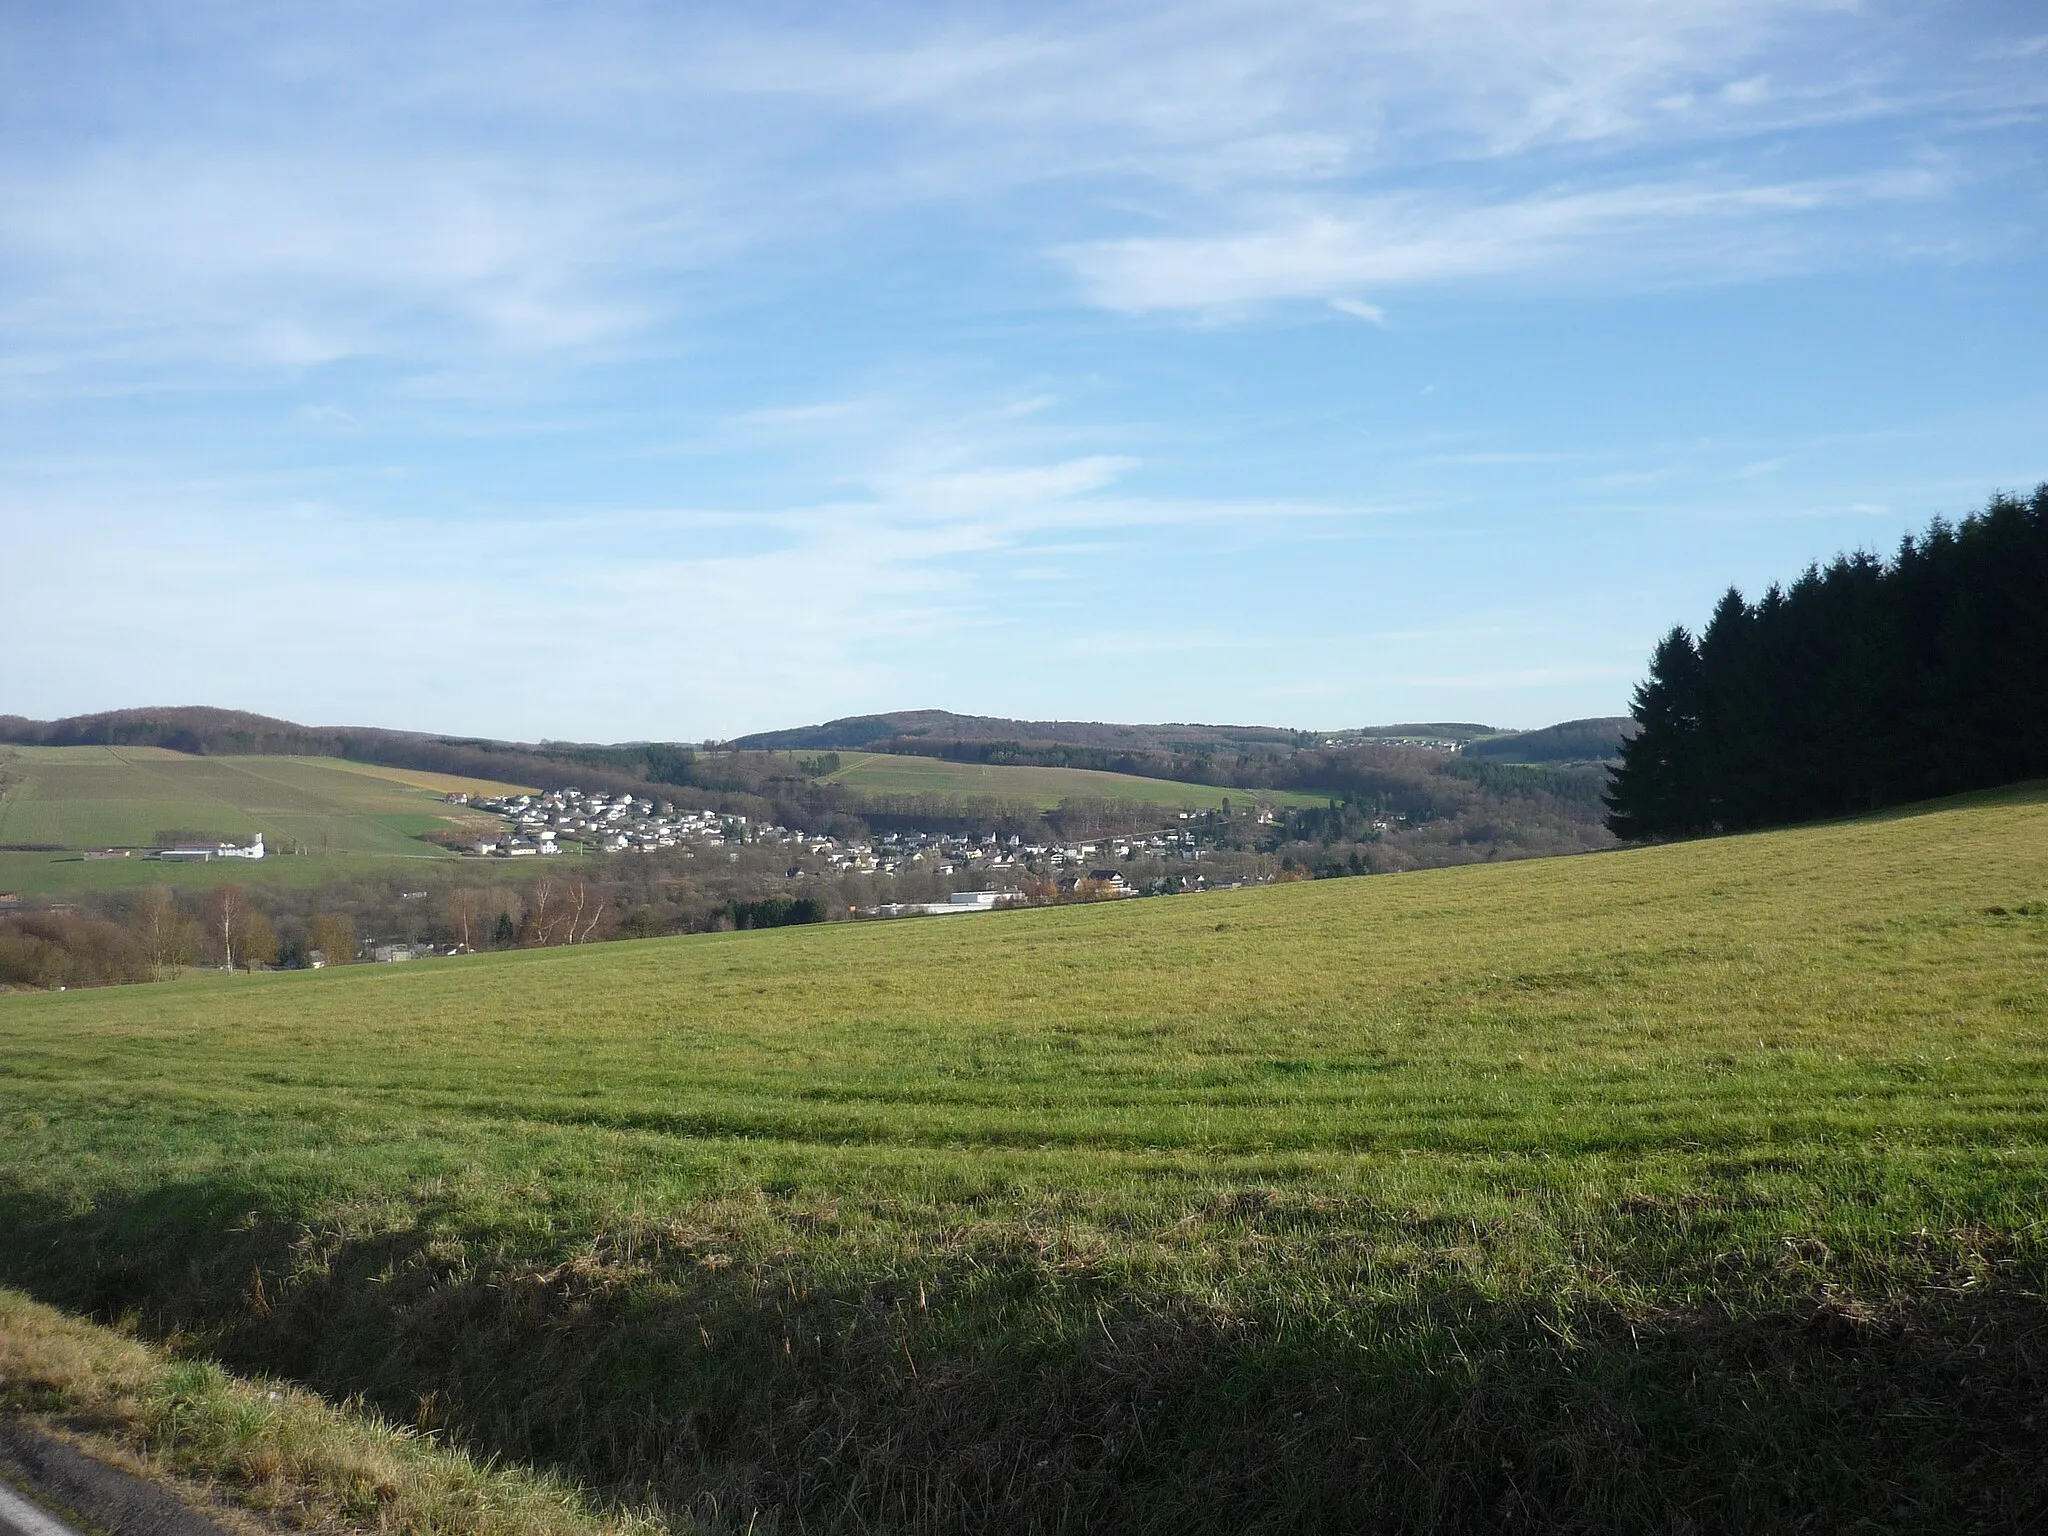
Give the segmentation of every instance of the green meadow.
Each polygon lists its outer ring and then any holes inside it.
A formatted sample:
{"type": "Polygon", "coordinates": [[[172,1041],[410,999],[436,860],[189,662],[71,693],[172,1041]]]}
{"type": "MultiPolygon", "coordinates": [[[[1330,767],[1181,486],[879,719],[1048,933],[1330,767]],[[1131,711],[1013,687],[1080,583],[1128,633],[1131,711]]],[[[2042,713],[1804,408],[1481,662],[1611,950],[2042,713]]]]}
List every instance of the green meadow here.
{"type": "Polygon", "coordinates": [[[241,1368],[275,1373],[684,1525],[723,1530],[2020,1530],[2048,1521],[2048,1307],[2048,792],[2028,788],[1848,823],[1590,856],[921,923],[835,925],[0,999],[0,1282],[241,1368]]]}
{"type": "Polygon", "coordinates": [[[1065,799],[1092,799],[1156,805],[1168,809],[1218,809],[1228,803],[1313,807],[1327,804],[1329,796],[1287,791],[1252,790],[1192,784],[1088,769],[967,763],[898,754],[841,752],[841,765],[827,780],[870,795],[910,795],[968,799],[991,799],[1030,804],[1042,811],[1055,809],[1065,799]]]}
{"type": "Polygon", "coordinates": [[[273,851],[295,848],[315,858],[283,858],[233,867],[242,878],[313,881],[369,871],[394,858],[446,858],[447,852],[420,840],[422,833],[455,825],[462,815],[442,799],[449,791],[504,792],[512,787],[394,770],[330,759],[291,757],[197,757],[150,747],[0,747],[0,888],[33,895],[171,881],[219,881],[221,866],[168,866],[131,860],[84,863],[84,848],[155,845],[163,834],[203,834],[242,841],[261,831],[273,851]],[[63,852],[23,851],[19,845],[50,845],[63,852]]]}

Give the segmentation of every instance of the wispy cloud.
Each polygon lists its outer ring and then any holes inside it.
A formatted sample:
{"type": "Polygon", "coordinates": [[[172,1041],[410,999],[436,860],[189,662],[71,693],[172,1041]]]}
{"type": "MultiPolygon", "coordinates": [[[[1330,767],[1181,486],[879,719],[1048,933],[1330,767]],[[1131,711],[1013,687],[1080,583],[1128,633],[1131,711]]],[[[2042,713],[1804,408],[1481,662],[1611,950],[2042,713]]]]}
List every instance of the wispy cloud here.
{"type": "MultiPolygon", "coordinates": [[[[1099,594],[1130,555],[1093,536],[1137,529],[1194,533],[1255,525],[1269,542],[1319,523],[1380,515],[1371,507],[1137,495],[1119,483],[1141,466],[1128,456],[986,462],[1014,444],[974,437],[974,423],[1000,413],[972,412],[924,427],[887,421],[856,495],[840,501],[761,507],[591,507],[492,520],[487,530],[424,514],[374,515],[295,495],[288,484],[264,480],[65,489],[17,481],[0,498],[14,556],[58,579],[22,596],[12,618],[67,650],[66,708],[188,693],[179,683],[224,649],[237,656],[230,702],[296,716],[347,721],[362,714],[352,677],[413,678],[419,655],[490,655],[492,666],[466,677],[460,701],[440,702],[440,684],[386,686],[380,721],[424,727],[595,735],[715,736],[914,693],[920,648],[1013,629],[1020,617],[1006,596],[1022,570],[1051,557],[1068,563],[1045,579],[1074,594],[1099,594]],[[189,601],[235,567],[234,551],[256,548],[290,579],[246,586],[231,609],[189,601]],[[119,612],[84,613],[69,594],[83,581],[125,594],[119,612]],[[746,635],[746,666],[678,665],[677,658],[717,656],[746,635]],[[347,653],[351,667],[327,673],[304,658],[347,653]]],[[[1055,642],[1060,655],[1141,657],[1258,647],[1258,640],[1102,631],[1055,642]]],[[[40,699],[17,692],[10,705],[35,708],[40,699]]]]}
{"type": "Polygon", "coordinates": [[[1340,297],[1329,300],[1330,307],[1339,312],[1367,322],[1376,326],[1384,326],[1386,322],[1385,311],[1379,306],[1348,297],[1340,297]]]}
{"type": "Polygon", "coordinates": [[[1587,190],[1556,190],[1499,201],[1439,192],[1315,200],[1269,211],[1254,227],[1219,235],[1148,236],[1072,245],[1061,252],[1092,302],[1123,311],[1233,310],[1276,300],[1320,299],[1353,314],[1347,291],[1410,288],[1538,274],[1579,282],[1615,277],[1725,276],[1730,266],[1754,271],[1760,263],[1776,265],[1775,248],[1726,236],[1762,224],[1875,201],[1938,196],[1943,182],[1930,171],[1852,179],[1763,184],[1653,183],[1587,190]]]}
{"type": "MultiPolygon", "coordinates": [[[[544,7],[357,8],[301,18],[296,29],[240,25],[232,9],[164,28],[146,91],[121,29],[52,28],[2,61],[0,248],[14,294],[0,321],[19,346],[142,361],[205,356],[227,365],[298,369],[350,358],[669,348],[707,305],[703,283],[733,284],[757,253],[866,239],[910,211],[956,209],[1003,224],[1063,187],[1055,251],[1092,302],[1123,310],[1214,308],[1284,297],[1326,297],[1368,320],[1379,288],[1568,269],[1590,254],[1602,269],[1679,268],[1668,235],[1808,216],[1873,196],[1897,164],[1755,182],[1685,164],[1740,134],[1936,102],[1946,115],[2033,98],[2012,80],[2034,38],[2011,38],[1930,78],[1895,21],[1851,20],[1835,0],[1695,0],[1649,8],[1616,0],[1561,7],[1389,0],[1364,7],[1216,0],[1057,18],[1034,9],[938,19],[912,8],[794,26],[736,12],[656,11],[565,19],[544,7]],[[1426,185],[1492,167],[1490,189],[1426,185]]],[[[1726,250],[1690,265],[1709,278],[1741,260],[1726,250]]]]}
{"type": "MultiPolygon", "coordinates": [[[[1515,545],[1517,519],[1558,528],[1598,501],[1610,557],[1707,483],[1755,529],[1797,507],[1840,518],[1851,501],[1938,478],[1838,473],[1871,455],[1738,417],[1708,449],[1651,413],[1641,377],[1549,400],[1470,348],[1490,304],[1970,260],[2039,243],[2040,27],[1888,0],[1286,0],[932,9],[890,0],[853,11],[374,1],[288,13],[142,2],[113,24],[89,8],[15,8],[0,60],[0,527],[10,559],[54,579],[23,584],[9,613],[34,650],[10,678],[10,708],[205,695],[301,714],[495,730],[664,735],[739,730],[1037,670],[1045,693],[1147,689],[1141,712],[1221,713],[1209,680],[1355,700],[1369,674],[1337,644],[1252,645],[1341,613],[1357,637],[1432,628],[1431,652],[1379,666],[1386,682],[1564,675],[1576,640],[1531,657],[1466,613],[1466,585],[1522,587],[1561,533],[1515,545]],[[391,703],[422,654],[484,657],[450,716],[430,679],[391,703]],[[264,572],[228,605],[183,600],[246,559],[264,572]],[[1673,465],[1628,506],[1587,478],[1673,465]],[[1186,649],[1196,612],[1214,648],[1186,649]]],[[[2025,469],[2039,411],[1956,457],[2025,469]]],[[[1625,583],[1592,566],[1546,578],[1603,606],[1625,583]]]]}

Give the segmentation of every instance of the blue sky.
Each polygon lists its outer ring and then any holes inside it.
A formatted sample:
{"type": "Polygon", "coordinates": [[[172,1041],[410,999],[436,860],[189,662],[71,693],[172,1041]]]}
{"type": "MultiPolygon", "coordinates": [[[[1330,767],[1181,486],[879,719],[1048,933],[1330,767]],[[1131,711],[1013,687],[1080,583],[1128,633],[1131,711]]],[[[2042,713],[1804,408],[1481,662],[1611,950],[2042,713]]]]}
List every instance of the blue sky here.
{"type": "Polygon", "coordinates": [[[0,4],[0,543],[6,562],[2,711],[46,716],[139,703],[213,702],[301,719],[533,737],[701,739],[875,709],[926,707],[1037,717],[1345,725],[1420,718],[1526,725],[1621,710],[1654,637],[1736,583],[1748,589],[2048,477],[2048,20],[2035,5],[1632,3],[687,6],[0,4]]]}

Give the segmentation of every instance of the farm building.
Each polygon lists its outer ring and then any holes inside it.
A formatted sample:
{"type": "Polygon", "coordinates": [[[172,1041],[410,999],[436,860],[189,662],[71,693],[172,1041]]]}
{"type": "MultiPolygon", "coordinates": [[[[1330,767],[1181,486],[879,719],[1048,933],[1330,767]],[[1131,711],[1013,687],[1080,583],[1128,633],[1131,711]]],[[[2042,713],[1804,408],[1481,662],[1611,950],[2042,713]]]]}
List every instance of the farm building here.
{"type": "Polygon", "coordinates": [[[161,850],[156,855],[158,861],[180,863],[205,862],[215,859],[242,859],[259,860],[266,857],[263,834],[258,832],[247,846],[224,842],[209,846],[181,846],[161,850]]]}

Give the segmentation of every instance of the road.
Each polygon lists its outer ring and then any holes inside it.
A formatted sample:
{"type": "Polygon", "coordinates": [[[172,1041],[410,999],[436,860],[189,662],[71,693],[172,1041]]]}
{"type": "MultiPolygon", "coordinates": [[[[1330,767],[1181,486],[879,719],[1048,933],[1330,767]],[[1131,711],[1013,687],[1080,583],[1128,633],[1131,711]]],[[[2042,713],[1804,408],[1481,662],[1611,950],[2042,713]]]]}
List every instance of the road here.
{"type": "Polygon", "coordinates": [[[48,1513],[5,1483],[0,1483],[0,1536],[80,1536],[74,1528],[48,1513]]]}
{"type": "Polygon", "coordinates": [[[0,1536],[220,1536],[226,1536],[219,1525],[157,1485],[98,1460],[65,1441],[22,1420],[0,1417],[0,1536]],[[77,1525],[50,1514],[51,1504],[76,1515],[77,1525]]]}

